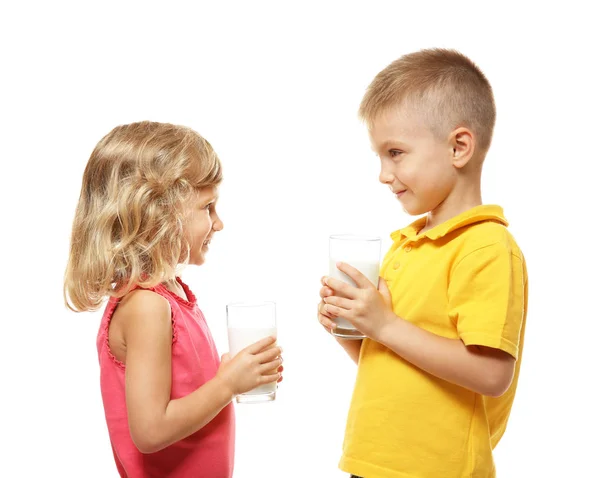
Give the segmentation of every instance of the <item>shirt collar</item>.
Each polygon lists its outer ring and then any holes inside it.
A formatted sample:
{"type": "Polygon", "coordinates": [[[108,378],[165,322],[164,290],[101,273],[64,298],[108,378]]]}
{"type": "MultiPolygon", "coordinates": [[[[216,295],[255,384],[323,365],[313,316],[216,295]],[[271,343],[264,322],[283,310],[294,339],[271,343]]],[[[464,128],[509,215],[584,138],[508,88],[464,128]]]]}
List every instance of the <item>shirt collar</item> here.
{"type": "Polygon", "coordinates": [[[423,216],[404,228],[393,232],[390,237],[395,241],[401,240],[405,238],[414,239],[426,237],[432,240],[438,239],[459,228],[481,222],[490,221],[498,222],[508,227],[508,222],[504,216],[503,209],[497,205],[479,205],[464,212],[442,223],[422,234],[418,232],[426,225],[427,217],[423,216]]]}

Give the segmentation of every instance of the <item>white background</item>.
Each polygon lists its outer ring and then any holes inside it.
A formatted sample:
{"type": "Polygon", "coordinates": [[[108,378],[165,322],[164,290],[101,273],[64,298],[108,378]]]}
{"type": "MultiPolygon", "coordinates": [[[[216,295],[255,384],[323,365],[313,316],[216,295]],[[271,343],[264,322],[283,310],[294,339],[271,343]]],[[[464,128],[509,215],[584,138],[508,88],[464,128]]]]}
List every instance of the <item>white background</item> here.
{"type": "Polygon", "coordinates": [[[495,454],[499,477],[591,476],[596,473],[599,418],[596,396],[591,392],[598,379],[598,297],[597,200],[599,83],[597,26],[586,2],[537,3],[479,2],[370,2],[239,2],[135,4],[124,2],[24,2],[0,9],[1,89],[2,270],[1,423],[0,476],[116,477],[101,405],[95,339],[100,313],[73,314],[62,304],[62,282],[73,215],[86,162],[97,141],[116,125],[144,119],[190,125],[211,142],[225,167],[219,208],[226,227],[214,240],[207,264],[188,268],[183,275],[198,297],[221,353],[226,352],[225,303],[248,298],[276,300],[286,369],[275,404],[237,407],[237,446],[235,478],[343,477],[337,467],[356,367],[318,324],[315,315],[320,276],[327,272],[328,234],[343,232],[371,233],[384,237],[384,248],[390,245],[389,233],[411,221],[384,185],[378,184],[378,164],[355,113],[365,88],[376,73],[400,55],[429,46],[457,48],[477,62],[493,84],[498,110],[497,127],[483,178],[484,203],[501,203],[528,261],[530,273],[530,308],[521,378],[508,429],[495,454]]]}

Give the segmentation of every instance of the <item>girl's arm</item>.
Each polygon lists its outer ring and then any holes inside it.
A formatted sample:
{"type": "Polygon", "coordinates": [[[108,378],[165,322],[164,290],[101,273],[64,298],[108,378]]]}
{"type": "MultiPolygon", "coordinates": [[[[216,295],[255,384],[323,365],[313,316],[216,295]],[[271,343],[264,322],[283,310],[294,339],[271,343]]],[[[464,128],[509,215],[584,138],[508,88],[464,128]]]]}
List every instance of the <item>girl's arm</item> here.
{"type": "Polygon", "coordinates": [[[122,310],[124,338],[126,345],[126,372],[125,376],[127,411],[132,440],[142,453],[154,453],[196,432],[212,420],[232,399],[235,395],[249,390],[260,384],[272,382],[279,378],[279,374],[272,374],[280,365],[280,348],[273,346],[275,339],[270,337],[254,344],[238,354],[235,359],[222,363],[216,376],[187,396],[171,400],[171,360],[172,330],[170,305],[166,299],[150,291],[137,290],[130,293],[125,305],[128,310],[122,310]]]}

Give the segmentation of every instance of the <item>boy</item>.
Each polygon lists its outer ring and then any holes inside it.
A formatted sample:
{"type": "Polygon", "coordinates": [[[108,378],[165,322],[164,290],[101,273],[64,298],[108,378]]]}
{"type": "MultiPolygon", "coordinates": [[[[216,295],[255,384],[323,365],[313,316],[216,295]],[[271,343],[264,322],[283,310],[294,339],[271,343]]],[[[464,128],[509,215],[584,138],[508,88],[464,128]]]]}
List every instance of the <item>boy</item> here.
{"type": "Polygon", "coordinates": [[[357,288],[330,277],[323,277],[318,319],[328,329],[333,330],[335,317],[344,316],[368,337],[362,341],[336,339],[358,365],[356,383],[349,412],[340,469],[364,478],[491,478],[496,475],[492,451],[503,435],[514,398],[520,366],[527,305],[527,272],[523,255],[508,229],[501,207],[482,204],[480,185],[482,165],[491,141],[495,119],[495,107],[491,86],[479,68],[463,55],[453,50],[431,49],[405,55],[379,73],[368,88],[358,112],[367,125],[372,147],[381,160],[380,181],[387,185],[409,215],[425,215],[392,235],[393,243],[382,263],[378,290],[358,270],[340,262],[337,267],[355,281],[357,288]]]}

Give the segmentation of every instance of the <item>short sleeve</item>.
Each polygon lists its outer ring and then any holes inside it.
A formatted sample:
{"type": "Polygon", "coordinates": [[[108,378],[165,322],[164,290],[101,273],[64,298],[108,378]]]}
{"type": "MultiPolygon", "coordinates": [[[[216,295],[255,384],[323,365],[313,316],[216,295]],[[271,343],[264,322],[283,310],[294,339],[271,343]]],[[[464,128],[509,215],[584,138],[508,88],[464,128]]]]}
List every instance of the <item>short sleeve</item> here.
{"type": "Polygon", "coordinates": [[[478,249],[468,254],[459,261],[451,272],[449,287],[449,317],[455,322],[460,339],[467,345],[479,345],[503,350],[518,359],[519,340],[524,318],[525,302],[525,270],[521,253],[515,254],[506,243],[499,242],[478,249]]]}

